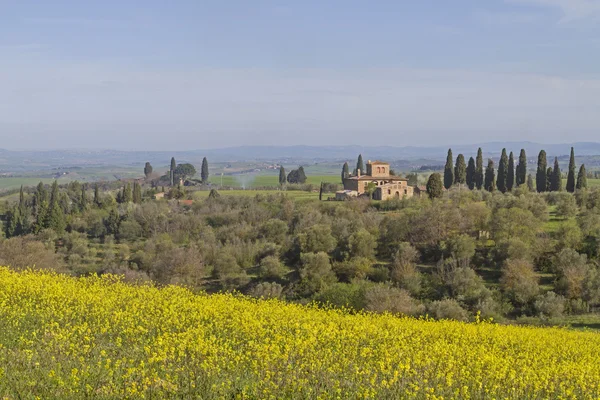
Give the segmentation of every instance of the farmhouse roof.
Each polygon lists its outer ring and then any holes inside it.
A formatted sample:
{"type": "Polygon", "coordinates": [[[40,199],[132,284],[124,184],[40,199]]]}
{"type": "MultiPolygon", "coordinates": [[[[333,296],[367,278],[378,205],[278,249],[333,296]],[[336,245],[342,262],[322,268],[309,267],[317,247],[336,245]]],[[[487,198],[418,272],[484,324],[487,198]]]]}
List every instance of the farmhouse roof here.
{"type": "Polygon", "coordinates": [[[364,181],[380,181],[384,180],[395,181],[408,181],[408,179],[395,176],[376,177],[369,175],[361,175],[360,177],[356,176],[352,176],[345,179],[364,181]]]}
{"type": "Polygon", "coordinates": [[[366,164],[377,165],[390,165],[388,164],[390,163],[381,161],[375,160],[377,161],[370,161],[366,164]]]}

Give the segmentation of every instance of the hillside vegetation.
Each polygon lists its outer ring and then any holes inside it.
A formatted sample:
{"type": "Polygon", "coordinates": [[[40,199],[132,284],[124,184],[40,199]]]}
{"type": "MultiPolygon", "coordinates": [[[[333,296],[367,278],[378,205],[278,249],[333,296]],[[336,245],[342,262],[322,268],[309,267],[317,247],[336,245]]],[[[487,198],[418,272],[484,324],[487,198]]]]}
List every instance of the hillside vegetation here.
{"type": "Polygon", "coordinates": [[[216,192],[204,198],[188,193],[194,200],[154,200],[153,189],[143,190],[137,182],[118,191],[110,186],[93,190],[75,182],[63,187],[55,184],[49,189],[42,185],[21,195],[18,203],[5,205],[4,224],[6,239],[0,241],[0,264],[19,269],[36,266],[80,276],[91,274],[119,274],[131,281],[148,280],[162,285],[183,284],[194,290],[212,292],[235,290],[256,297],[274,297],[300,303],[315,301],[341,307],[379,312],[389,311],[414,316],[429,315],[439,319],[473,320],[477,314],[498,321],[572,325],[576,327],[600,327],[600,189],[578,190],[573,194],[566,192],[532,193],[525,185],[506,193],[452,187],[437,199],[418,197],[380,202],[365,200],[342,202],[321,201],[284,194],[305,192],[263,192],[254,196],[224,195],[216,192]]]}
{"type": "Polygon", "coordinates": [[[528,328],[481,323],[469,324],[447,321],[436,322],[384,315],[358,314],[283,303],[276,300],[262,301],[228,295],[195,295],[182,287],[129,286],[113,276],[78,278],[31,271],[17,272],[0,267],[0,397],[5,398],[137,398],[378,398],[598,398],[600,392],[600,334],[552,328],[528,328]]]}

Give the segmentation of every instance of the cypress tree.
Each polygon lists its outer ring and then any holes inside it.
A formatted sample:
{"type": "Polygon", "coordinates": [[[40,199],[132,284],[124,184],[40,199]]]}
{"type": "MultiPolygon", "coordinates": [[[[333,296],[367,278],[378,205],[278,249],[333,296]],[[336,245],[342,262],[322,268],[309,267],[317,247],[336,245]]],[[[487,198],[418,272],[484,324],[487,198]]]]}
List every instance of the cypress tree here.
{"type": "Polygon", "coordinates": [[[280,166],[279,177],[279,183],[281,186],[285,185],[286,181],[286,174],[285,170],[283,166],[280,166]]]}
{"type": "Polygon", "coordinates": [[[512,190],[515,185],[515,175],[514,156],[512,150],[509,155],[508,162],[507,186],[507,191],[512,191],[512,190]]]}
{"type": "Polygon", "coordinates": [[[207,159],[208,158],[204,157],[202,162],[201,169],[201,179],[204,184],[205,184],[208,182],[209,176],[209,168],[208,164],[207,159]]]}
{"type": "Polygon", "coordinates": [[[141,186],[139,183],[135,182],[134,181],[133,192],[132,197],[133,203],[137,204],[141,204],[142,203],[142,199],[141,186]]]}
{"type": "Polygon", "coordinates": [[[153,167],[151,166],[150,162],[146,162],[144,169],[144,173],[147,180],[151,175],[153,171],[153,167]]]}
{"type": "Polygon", "coordinates": [[[125,204],[129,203],[133,201],[133,195],[131,185],[132,184],[128,183],[123,188],[122,193],[120,197],[120,203],[125,203],[125,204]]]}
{"type": "Polygon", "coordinates": [[[20,211],[24,211],[25,206],[25,202],[24,191],[23,185],[22,184],[20,188],[19,201],[19,209],[20,211]]]}
{"type": "Polygon", "coordinates": [[[39,233],[43,229],[47,228],[48,214],[48,208],[49,206],[47,200],[44,199],[38,204],[36,214],[36,221],[34,225],[34,233],[39,233]]]}
{"type": "Polygon", "coordinates": [[[170,167],[170,186],[174,186],[175,175],[175,171],[176,167],[177,167],[176,162],[174,157],[172,157],[170,167]]]}
{"type": "Polygon", "coordinates": [[[469,188],[469,189],[473,190],[475,186],[475,176],[476,172],[475,161],[473,157],[470,157],[466,171],[466,182],[469,188]]]}
{"type": "Polygon", "coordinates": [[[357,162],[357,167],[356,165],[357,172],[357,174],[359,169],[362,175],[363,173],[363,176],[366,172],[364,166],[362,155],[363,154],[359,154],[357,162]]]}
{"type": "Polygon", "coordinates": [[[55,180],[54,179],[51,189],[50,203],[51,207],[52,207],[54,203],[58,203],[58,197],[59,193],[58,182],[55,180]]]}
{"type": "Polygon", "coordinates": [[[345,179],[349,177],[349,166],[347,162],[345,162],[343,166],[341,175],[342,183],[343,183],[345,179]]]}
{"type": "Polygon", "coordinates": [[[459,184],[465,184],[466,182],[466,167],[465,160],[463,154],[459,154],[456,160],[456,164],[454,174],[454,183],[459,184]]]}
{"type": "Polygon", "coordinates": [[[508,159],[505,147],[502,151],[498,169],[497,183],[496,185],[498,189],[504,194],[507,190],[507,186],[508,164],[508,159]]]}
{"type": "Polygon", "coordinates": [[[572,146],[571,148],[570,159],[569,163],[567,179],[566,186],[566,190],[569,192],[573,193],[575,190],[575,169],[576,171],[575,161],[574,150],[572,146]]]}
{"type": "Polygon", "coordinates": [[[58,182],[55,180],[53,183],[51,191],[50,204],[46,219],[45,227],[52,229],[57,233],[61,233],[65,230],[66,226],[66,222],[64,216],[63,210],[59,203],[59,199],[58,182]]]}
{"type": "Polygon", "coordinates": [[[99,207],[101,204],[99,189],[99,186],[96,182],[94,189],[94,204],[99,207]]]}
{"type": "Polygon", "coordinates": [[[552,170],[552,167],[548,167],[547,169],[546,176],[546,192],[552,191],[553,168],[552,170]]]}
{"type": "Polygon", "coordinates": [[[494,164],[493,160],[489,159],[487,167],[485,173],[485,180],[484,185],[486,190],[490,192],[492,192],[496,189],[495,178],[494,164]]]}
{"type": "Polygon", "coordinates": [[[447,159],[444,171],[444,186],[447,190],[451,187],[454,182],[454,177],[453,158],[451,149],[449,149],[448,152],[447,159]]]}
{"type": "Polygon", "coordinates": [[[537,192],[545,192],[547,187],[547,167],[546,152],[543,150],[541,150],[538,156],[538,165],[536,175],[536,184],[537,192]]]}
{"type": "Polygon", "coordinates": [[[427,193],[430,199],[439,198],[443,195],[443,187],[441,177],[439,173],[434,173],[429,176],[426,188],[427,193]]]}
{"type": "Polygon", "coordinates": [[[86,190],[87,189],[85,184],[81,186],[83,187],[82,188],[80,200],[80,205],[81,211],[85,211],[87,208],[88,204],[88,200],[86,190]]]}
{"type": "Polygon", "coordinates": [[[34,196],[34,205],[37,209],[42,202],[45,201],[47,202],[47,192],[44,187],[44,185],[41,181],[37,186],[36,192],[34,196]]]}
{"type": "Polygon", "coordinates": [[[110,234],[114,235],[118,234],[119,227],[120,225],[120,216],[117,209],[113,208],[110,212],[108,217],[105,221],[105,225],[107,229],[107,233],[110,234]]]}
{"type": "Polygon", "coordinates": [[[530,192],[534,190],[534,183],[533,178],[531,174],[528,174],[527,177],[527,186],[530,192]]]}
{"type": "Polygon", "coordinates": [[[298,169],[298,183],[303,184],[305,183],[307,179],[303,166],[300,166],[298,169]]]}
{"type": "Polygon", "coordinates": [[[582,164],[579,170],[578,176],[577,178],[576,189],[580,190],[584,190],[587,189],[587,176],[585,166],[585,164],[582,164]]]}
{"type": "Polygon", "coordinates": [[[484,180],[483,162],[482,149],[478,148],[476,159],[475,183],[475,184],[478,190],[481,190],[483,186],[484,180]]]}
{"type": "Polygon", "coordinates": [[[515,182],[517,187],[526,183],[527,175],[527,159],[526,154],[524,149],[521,149],[519,157],[519,161],[516,170],[515,182]]]}
{"type": "Polygon", "coordinates": [[[554,168],[552,174],[551,187],[551,191],[562,191],[562,176],[557,157],[555,157],[554,166],[554,168]]]}
{"type": "Polygon", "coordinates": [[[20,227],[22,226],[22,223],[20,222],[21,214],[18,207],[12,207],[11,211],[10,209],[6,214],[5,229],[5,234],[7,238],[13,237],[22,234],[20,227]]]}

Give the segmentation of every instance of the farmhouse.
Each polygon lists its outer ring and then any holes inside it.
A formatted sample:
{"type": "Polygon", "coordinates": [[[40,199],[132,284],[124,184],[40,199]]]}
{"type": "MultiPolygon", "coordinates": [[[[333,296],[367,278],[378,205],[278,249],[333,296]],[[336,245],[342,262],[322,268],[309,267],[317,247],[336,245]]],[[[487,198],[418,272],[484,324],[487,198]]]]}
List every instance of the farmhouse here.
{"type": "Polygon", "coordinates": [[[343,179],[344,190],[336,193],[336,200],[344,200],[353,197],[361,196],[372,192],[373,199],[378,200],[386,200],[392,198],[412,197],[414,193],[414,188],[408,185],[408,180],[394,175],[390,175],[390,167],[389,163],[378,161],[368,161],[366,165],[366,174],[362,174],[363,171],[358,170],[356,175],[343,179]]]}

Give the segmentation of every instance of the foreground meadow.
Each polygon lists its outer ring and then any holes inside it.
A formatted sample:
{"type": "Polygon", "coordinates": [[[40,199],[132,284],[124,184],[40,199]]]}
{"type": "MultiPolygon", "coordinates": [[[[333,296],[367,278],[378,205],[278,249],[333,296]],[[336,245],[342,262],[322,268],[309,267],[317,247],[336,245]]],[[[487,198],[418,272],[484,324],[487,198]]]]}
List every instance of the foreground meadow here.
{"type": "Polygon", "coordinates": [[[75,278],[39,272],[16,272],[0,267],[0,398],[217,398],[477,398],[565,398],[582,399],[600,397],[600,334],[556,329],[429,321],[363,314],[356,315],[273,301],[257,301],[230,295],[196,295],[180,287],[129,286],[112,277],[75,278]]]}

